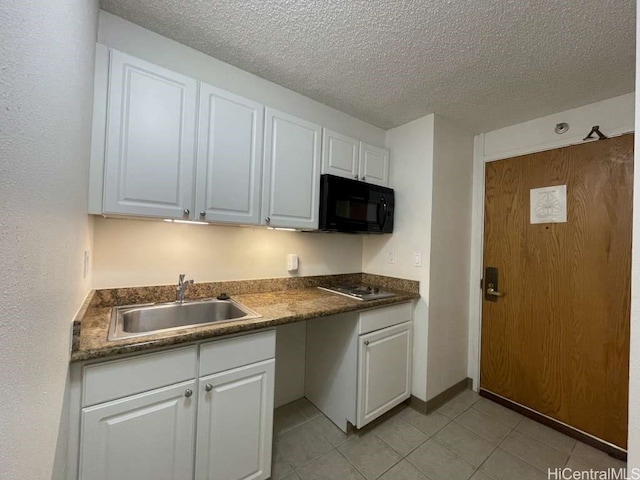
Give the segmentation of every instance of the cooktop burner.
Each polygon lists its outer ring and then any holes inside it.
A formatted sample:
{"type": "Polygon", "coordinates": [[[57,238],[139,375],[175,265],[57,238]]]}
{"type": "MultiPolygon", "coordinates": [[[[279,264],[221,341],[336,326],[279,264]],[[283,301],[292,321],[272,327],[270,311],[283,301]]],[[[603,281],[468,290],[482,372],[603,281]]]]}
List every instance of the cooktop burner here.
{"type": "Polygon", "coordinates": [[[334,285],[336,286],[321,287],[317,287],[323,290],[342,295],[352,298],[365,301],[366,300],[373,300],[392,297],[396,295],[391,292],[383,291],[376,287],[365,285],[334,285]]]}

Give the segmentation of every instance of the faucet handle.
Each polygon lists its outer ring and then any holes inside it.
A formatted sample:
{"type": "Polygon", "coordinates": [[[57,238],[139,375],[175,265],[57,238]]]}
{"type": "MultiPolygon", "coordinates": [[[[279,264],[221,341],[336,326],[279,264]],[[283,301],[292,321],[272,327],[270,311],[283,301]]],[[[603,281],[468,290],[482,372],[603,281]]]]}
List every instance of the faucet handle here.
{"type": "Polygon", "coordinates": [[[184,282],[185,274],[179,274],[179,284],[182,284],[184,282]]]}

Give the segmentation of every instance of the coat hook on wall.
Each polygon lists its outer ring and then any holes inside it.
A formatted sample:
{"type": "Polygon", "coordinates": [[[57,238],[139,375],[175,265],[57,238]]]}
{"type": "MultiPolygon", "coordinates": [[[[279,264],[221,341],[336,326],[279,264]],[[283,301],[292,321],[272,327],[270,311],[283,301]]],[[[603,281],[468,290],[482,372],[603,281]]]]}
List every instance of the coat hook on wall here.
{"type": "Polygon", "coordinates": [[[608,137],[601,132],[598,125],[592,127],[591,131],[589,133],[583,140],[584,141],[595,138],[593,136],[594,133],[597,134],[599,140],[607,139],[608,137]]]}

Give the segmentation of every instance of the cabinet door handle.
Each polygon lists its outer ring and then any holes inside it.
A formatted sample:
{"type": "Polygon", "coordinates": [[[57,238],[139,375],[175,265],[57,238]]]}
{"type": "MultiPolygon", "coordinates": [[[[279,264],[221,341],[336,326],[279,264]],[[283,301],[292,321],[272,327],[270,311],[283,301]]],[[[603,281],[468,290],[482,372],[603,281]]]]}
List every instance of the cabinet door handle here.
{"type": "Polygon", "coordinates": [[[200,217],[204,218],[206,216],[206,212],[205,211],[201,211],[200,213],[200,217]]]}
{"type": "Polygon", "coordinates": [[[368,346],[370,342],[369,341],[365,341],[364,344],[366,346],[368,346]]]}
{"type": "Polygon", "coordinates": [[[364,177],[363,175],[361,178],[362,181],[365,181],[366,179],[365,175],[364,177]]]}
{"type": "Polygon", "coordinates": [[[188,398],[192,396],[193,392],[191,389],[186,389],[186,392],[185,390],[184,396],[188,398]]]}
{"type": "Polygon", "coordinates": [[[270,223],[271,220],[270,217],[266,217],[265,220],[265,221],[267,224],[270,223]]]}
{"type": "Polygon", "coordinates": [[[211,392],[213,389],[213,385],[209,383],[208,382],[205,386],[205,391],[207,392],[211,392]]]}
{"type": "Polygon", "coordinates": [[[188,209],[184,209],[183,211],[183,215],[186,216],[188,216],[190,214],[190,210],[188,209]]]}
{"type": "Polygon", "coordinates": [[[354,179],[358,180],[359,176],[358,175],[354,175],[354,179]]]}

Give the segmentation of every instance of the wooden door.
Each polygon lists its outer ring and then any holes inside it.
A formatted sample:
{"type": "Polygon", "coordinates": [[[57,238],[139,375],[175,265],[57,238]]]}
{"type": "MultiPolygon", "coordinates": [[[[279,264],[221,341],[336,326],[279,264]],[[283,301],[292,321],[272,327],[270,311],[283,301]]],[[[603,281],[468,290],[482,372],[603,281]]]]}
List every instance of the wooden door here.
{"type": "Polygon", "coordinates": [[[359,176],[360,180],[373,184],[387,187],[389,183],[389,161],[390,155],[388,150],[387,150],[360,142],[360,149],[359,176]]]}
{"type": "Polygon", "coordinates": [[[266,107],[265,146],[262,214],[262,223],[276,227],[318,229],[320,175],[321,127],[288,114],[271,109],[266,107]]]}
{"type": "Polygon", "coordinates": [[[194,380],[82,409],[82,426],[79,474],[79,480],[121,480],[125,479],[148,480],[184,480],[192,477],[196,403],[194,392],[196,384],[194,380]]]}
{"type": "Polygon", "coordinates": [[[104,212],[121,214],[175,218],[189,217],[193,204],[193,186],[195,158],[195,133],[197,82],[193,79],[117,51],[112,51],[110,64],[107,131],[105,161],[104,212]]]}
{"type": "Polygon", "coordinates": [[[411,392],[412,322],[406,322],[401,324],[359,336],[358,375],[357,427],[361,428],[381,415],[408,398],[411,392]]]}
{"type": "Polygon", "coordinates": [[[271,449],[273,426],[273,413],[275,360],[271,359],[208,376],[200,378],[200,400],[198,412],[198,424],[196,458],[196,480],[263,480],[271,477],[271,449]]]}
{"type": "Polygon", "coordinates": [[[481,348],[481,388],[506,398],[620,447],[626,448],[628,381],[633,162],[633,135],[628,135],[490,163],[486,165],[485,192],[484,267],[498,268],[498,290],[505,296],[483,301],[481,348]],[[566,184],[567,222],[530,224],[530,189],[566,184]]]}
{"type": "Polygon", "coordinates": [[[201,84],[200,94],[196,200],[196,209],[197,219],[213,222],[224,222],[260,225],[260,212],[263,151],[263,132],[264,110],[263,105],[206,84],[201,84]]]}

